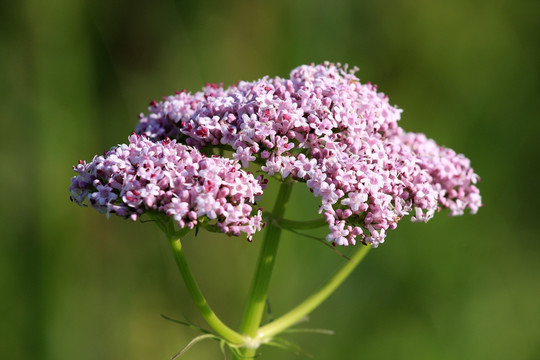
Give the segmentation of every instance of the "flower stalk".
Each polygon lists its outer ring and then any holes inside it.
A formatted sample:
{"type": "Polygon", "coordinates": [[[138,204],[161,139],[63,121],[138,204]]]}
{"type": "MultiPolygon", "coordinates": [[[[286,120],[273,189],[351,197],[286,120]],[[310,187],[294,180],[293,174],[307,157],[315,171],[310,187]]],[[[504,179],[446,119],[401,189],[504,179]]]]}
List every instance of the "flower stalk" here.
{"type": "MultiPolygon", "coordinates": [[[[266,303],[267,294],[270,280],[276,257],[282,229],[271,221],[267,225],[267,227],[257,264],[256,270],[243,320],[241,326],[241,333],[248,337],[255,338],[260,324],[266,303]]],[[[280,187],[279,192],[274,207],[273,216],[277,218],[281,218],[285,211],[291,193],[293,182],[283,182],[280,187]]]]}
{"type": "Polygon", "coordinates": [[[363,259],[372,246],[366,246],[360,245],[355,253],[333,277],[322,287],[303,302],[293,309],[270,323],[262,327],[258,330],[257,337],[264,342],[264,339],[269,339],[294,325],[300,321],[310,313],[329,297],[345,280],[363,259]]]}
{"type": "Polygon", "coordinates": [[[270,221],[277,221],[280,227],[287,230],[301,230],[312,229],[327,226],[327,221],[323,218],[301,221],[293,220],[282,218],[281,219],[275,218],[273,214],[265,212],[263,212],[263,219],[270,221]]]}
{"type": "Polygon", "coordinates": [[[245,337],[233,330],[221,321],[211,308],[199,287],[194,277],[188,264],[180,238],[174,230],[174,224],[170,221],[165,223],[158,220],[158,224],[165,233],[167,237],[177,265],[189,293],[197,308],[210,327],[221,337],[231,344],[241,344],[245,343],[245,337]]]}

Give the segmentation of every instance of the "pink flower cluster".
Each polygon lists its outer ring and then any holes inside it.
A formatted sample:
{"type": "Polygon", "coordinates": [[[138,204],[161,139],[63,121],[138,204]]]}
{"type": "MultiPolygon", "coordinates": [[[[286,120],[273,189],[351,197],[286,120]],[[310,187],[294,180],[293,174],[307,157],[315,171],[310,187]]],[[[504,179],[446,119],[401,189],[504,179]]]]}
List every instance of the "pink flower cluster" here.
{"type": "Polygon", "coordinates": [[[234,158],[246,167],[252,162],[258,163],[267,175],[293,179],[305,183],[315,196],[321,197],[320,212],[324,213],[330,231],[326,240],[339,245],[355,244],[356,240],[376,246],[384,241],[387,231],[395,228],[402,217],[411,213],[413,221],[428,221],[440,208],[450,208],[450,215],[460,215],[468,208],[474,214],[482,204],[476,184],[478,177],[471,168],[467,158],[437,144],[422,134],[408,133],[398,126],[401,110],[390,105],[386,96],[378,92],[376,85],[364,84],[345,66],[325,63],[320,65],[301,66],[293,70],[288,79],[266,77],[254,82],[241,82],[228,88],[214,84],[208,84],[199,92],[192,94],[184,91],[165,98],[161,102],[151,101],[148,115],[141,114],[135,131],[155,141],[171,138],[199,148],[219,147],[231,150],[234,158]]]}
{"type": "Polygon", "coordinates": [[[72,200],[81,205],[87,200],[91,206],[108,215],[112,213],[135,221],[143,212],[154,211],[161,212],[173,217],[180,227],[194,228],[202,219],[209,224],[215,225],[224,233],[238,236],[242,232],[247,234],[249,239],[262,227],[262,211],[252,209],[257,197],[261,195],[263,190],[260,180],[240,169],[240,165],[235,161],[219,157],[206,157],[196,149],[168,140],[154,142],[135,134],[129,137],[129,144],[124,144],[114,147],[103,156],[95,156],[91,163],[81,162],[73,169],[79,174],[73,178],[70,188],[72,200]]]}

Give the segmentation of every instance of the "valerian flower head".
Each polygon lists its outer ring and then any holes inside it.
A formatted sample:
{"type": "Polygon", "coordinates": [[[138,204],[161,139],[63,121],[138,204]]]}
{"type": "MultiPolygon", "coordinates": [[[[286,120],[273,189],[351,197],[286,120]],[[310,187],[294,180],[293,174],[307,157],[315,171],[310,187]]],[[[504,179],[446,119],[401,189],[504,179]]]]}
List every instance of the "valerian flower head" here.
{"type": "Polygon", "coordinates": [[[196,149],[168,140],[154,142],[135,134],[129,137],[129,143],[116,146],[102,156],[97,156],[89,163],[81,162],[73,169],[79,174],[73,177],[70,188],[72,200],[81,205],[86,201],[93,207],[103,213],[117,215],[134,220],[146,212],[160,212],[174,218],[180,228],[195,228],[201,221],[215,226],[224,233],[237,236],[244,232],[250,240],[254,233],[262,228],[261,210],[254,210],[253,206],[257,197],[261,195],[263,190],[260,180],[240,169],[239,162],[220,157],[206,157],[196,149]]]}
{"type": "MultiPolygon", "coordinates": [[[[461,215],[467,208],[474,214],[482,204],[476,184],[478,177],[471,168],[467,158],[437,144],[422,134],[408,133],[398,126],[401,110],[389,104],[387,96],[377,91],[377,86],[363,83],[345,66],[325,63],[320,65],[304,65],[293,70],[288,79],[266,77],[253,82],[241,82],[228,88],[214,84],[207,84],[199,93],[178,92],[160,102],[152,101],[148,115],[141,114],[135,131],[155,141],[171,138],[198,148],[211,147],[223,147],[232,151],[233,157],[245,167],[255,160],[267,175],[293,179],[305,183],[315,196],[321,197],[320,212],[324,213],[330,232],[326,238],[335,244],[344,245],[355,244],[356,240],[376,246],[384,241],[388,229],[395,229],[400,218],[410,214],[413,221],[428,221],[440,208],[449,208],[451,215],[461,215]]],[[[107,200],[121,194],[97,188],[87,174],[82,173],[74,182],[73,198],[78,201],[84,192],[79,184],[91,183],[97,195],[88,198],[99,207],[117,200],[107,200]]],[[[138,197],[128,190],[127,206],[137,206],[138,197]]],[[[207,216],[214,216],[214,205],[206,202],[202,208],[207,216]]],[[[150,187],[147,191],[150,197],[156,190],[150,187]]]]}

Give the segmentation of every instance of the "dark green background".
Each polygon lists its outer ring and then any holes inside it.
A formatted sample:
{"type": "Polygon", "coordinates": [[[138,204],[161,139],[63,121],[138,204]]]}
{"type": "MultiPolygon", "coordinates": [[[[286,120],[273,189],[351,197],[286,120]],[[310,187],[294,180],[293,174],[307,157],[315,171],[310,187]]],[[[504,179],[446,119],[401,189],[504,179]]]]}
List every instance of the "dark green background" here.
{"type": "MultiPolygon", "coordinates": [[[[165,240],[155,226],[106,217],[68,202],[71,165],[126,140],[149,101],[185,88],[195,92],[206,82],[232,83],[268,75],[287,76],[289,71],[300,64],[327,60],[360,66],[359,79],[376,83],[404,112],[400,126],[423,133],[468,156],[483,181],[479,184],[485,205],[477,215],[451,218],[442,213],[427,224],[412,224],[406,219],[327,302],[313,313],[307,326],[334,329],[335,336],[297,335],[289,337],[318,359],[540,359],[540,273],[538,224],[538,154],[540,75],[540,3],[536,1],[487,0],[309,1],[125,1],[30,0],[0,2],[1,207],[0,222],[0,357],[7,359],[167,359],[199,333],[159,318],[160,313],[201,323],[177,272],[165,240]]],[[[202,287],[213,307],[231,326],[238,326],[260,241],[202,234],[185,238],[186,251],[202,287]]],[[[270,292],[273,313],[280,315],[324,282],[341,262],[341,258],[313,240],[285,234],[270,292]]],[[[292,218],[312,218],[318,201],[299,185],[287,214],[292,218]]],[[[218,344],[210,341],[195,346],[183,359],[220,359],[218,344]]],[[[296,354],[264,347],[262,359],[296,359],[296,354]]],[[[271,205],[273,192],[264,202],[271,205]]]]}

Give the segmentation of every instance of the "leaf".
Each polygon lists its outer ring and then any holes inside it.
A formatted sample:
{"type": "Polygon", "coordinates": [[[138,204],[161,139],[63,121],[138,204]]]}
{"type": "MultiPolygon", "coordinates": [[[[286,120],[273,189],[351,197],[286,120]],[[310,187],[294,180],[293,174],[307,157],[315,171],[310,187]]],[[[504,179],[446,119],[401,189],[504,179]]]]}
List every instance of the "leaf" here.
{"type": "Polygon", "coordinates": [[[209,339],[220,340],[220,338],[212,334],[205,334],[197,337],[191,340],[185,347],[172,357],[171,356],[170,360],[174,360],[181,356],[183,354],[193,346],[197,343],[206,339],[209,339]]]}

